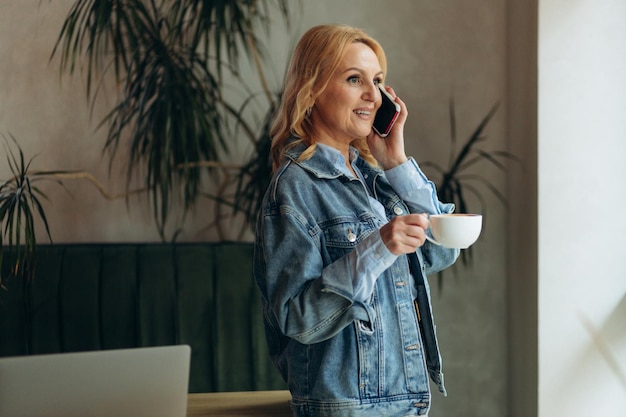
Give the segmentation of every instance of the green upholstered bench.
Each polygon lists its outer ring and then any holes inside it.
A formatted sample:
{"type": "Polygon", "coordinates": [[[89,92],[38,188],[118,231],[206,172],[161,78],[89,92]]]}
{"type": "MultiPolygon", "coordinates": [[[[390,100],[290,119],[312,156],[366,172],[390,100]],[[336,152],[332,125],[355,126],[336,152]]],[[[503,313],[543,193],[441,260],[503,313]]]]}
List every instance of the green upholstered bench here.
{"type": "MultiPolygon", "coordinates": [[[[71,244],[38,246],[34,281],[30,282],[14,279],[5,280],[6,291],[0,289],[0,356],[8,356],[179,344],[189,344],[192,348],[189,392],[205,392],[285,389],[284,384],[270,362],[264,337],[259,295],[252,277],[252,245],[245,243],[196,243],[190,244],[71,244]]],[[[8,271],[8,260],[6,255],[2,271],[8,271]]]]}

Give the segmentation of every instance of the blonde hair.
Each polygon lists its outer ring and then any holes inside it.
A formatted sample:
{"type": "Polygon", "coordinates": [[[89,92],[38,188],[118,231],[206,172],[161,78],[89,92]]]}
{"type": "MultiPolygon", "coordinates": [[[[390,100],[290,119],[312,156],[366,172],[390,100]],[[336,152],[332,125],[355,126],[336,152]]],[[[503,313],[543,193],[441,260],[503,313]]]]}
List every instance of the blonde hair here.
{"type": "MultiPolygon", "coordinates": [[[[360,42],[371,48],[377,57],[383,73],[386,74],[387,67],[386,56],[380,44],[360,29],[344,25],[320,25],[310,29],[302,36],[295,49],[286,74],[282,100],[270,132],[272,140],[271,153],[274,170],[278,167],[288,149],[301,143],[307,145],[305,152],[300,156],[300,160],[310,158],[315,150],[316,144],[310,119],[307,114],[313,106],[317,97],[323,92],[342,60],[346,49],[351,43],[360,42]]],[[[365,138],[358,138],[351,143],[366,161],[372,164],[377,164],[370,151],[365,138]]]]}

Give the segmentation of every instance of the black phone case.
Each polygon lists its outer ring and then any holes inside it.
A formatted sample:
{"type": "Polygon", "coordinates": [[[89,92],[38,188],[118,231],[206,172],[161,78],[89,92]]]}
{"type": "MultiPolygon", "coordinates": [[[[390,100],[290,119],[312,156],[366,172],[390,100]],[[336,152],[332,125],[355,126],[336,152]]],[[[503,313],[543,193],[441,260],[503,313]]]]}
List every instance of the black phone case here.
{"type": "Polygon", "coordinates": [[[386,137],[389,133],[399,114],[397,104],[388,97],[386,91],[382,91],[384,87],[380,87],[381,89],[382,103],[376,114],[373,125],[373,128],[379,136],[386,137]]]}

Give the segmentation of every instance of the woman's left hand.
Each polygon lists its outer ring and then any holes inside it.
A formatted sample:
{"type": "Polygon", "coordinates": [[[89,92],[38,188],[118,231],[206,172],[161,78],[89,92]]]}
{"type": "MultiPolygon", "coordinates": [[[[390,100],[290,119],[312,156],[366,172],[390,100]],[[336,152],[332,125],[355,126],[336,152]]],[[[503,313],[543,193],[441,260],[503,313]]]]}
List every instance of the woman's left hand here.
{"type": "Polygon", "coordinates": [[[395,93],[391,87],[385,86],[386,90],[394,97],[396,102],[400,105],[401,109],[400,113],[391,131],[387,137],[383,138],[376,133],[373,129],[367,138],[368,145],[372,154],[385,170],[390,169],[407,161],[404,145],[404,126],[408,116],[408,111],[405,104],[395,93]]]}

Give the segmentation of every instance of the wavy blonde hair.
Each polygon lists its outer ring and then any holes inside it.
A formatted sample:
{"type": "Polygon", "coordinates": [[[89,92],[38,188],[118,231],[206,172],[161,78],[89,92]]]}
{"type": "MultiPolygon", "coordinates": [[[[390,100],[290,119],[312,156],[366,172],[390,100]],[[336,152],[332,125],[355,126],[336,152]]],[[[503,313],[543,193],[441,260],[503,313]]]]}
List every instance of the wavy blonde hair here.
{"type": "MultiPolygon", "coordinates": [[[[387,64],[385,53],[380,44],[360,29],[344,25],[320,25],[310,29],[302,36],[295,49],[286,74],[282,100],[269,134],[272,139],[271,153],[274,170],[278,167],[288,149],[302,143],[308,146],[299,159],[309,159],[315,151],[316,141],[313,135],[313,127],[307,113],[313,106],[317,97],[324,91],[344,56],[346,48],[352,43],[359,42],[371,48],[377,57],[383,73],[386,74],[387,64]]],[[[365,138],[359,138],[352,141],[352,146],[359,150],[359,154],[369,163],[376,165],[376,161],[371,154],[365,138]]]]}

